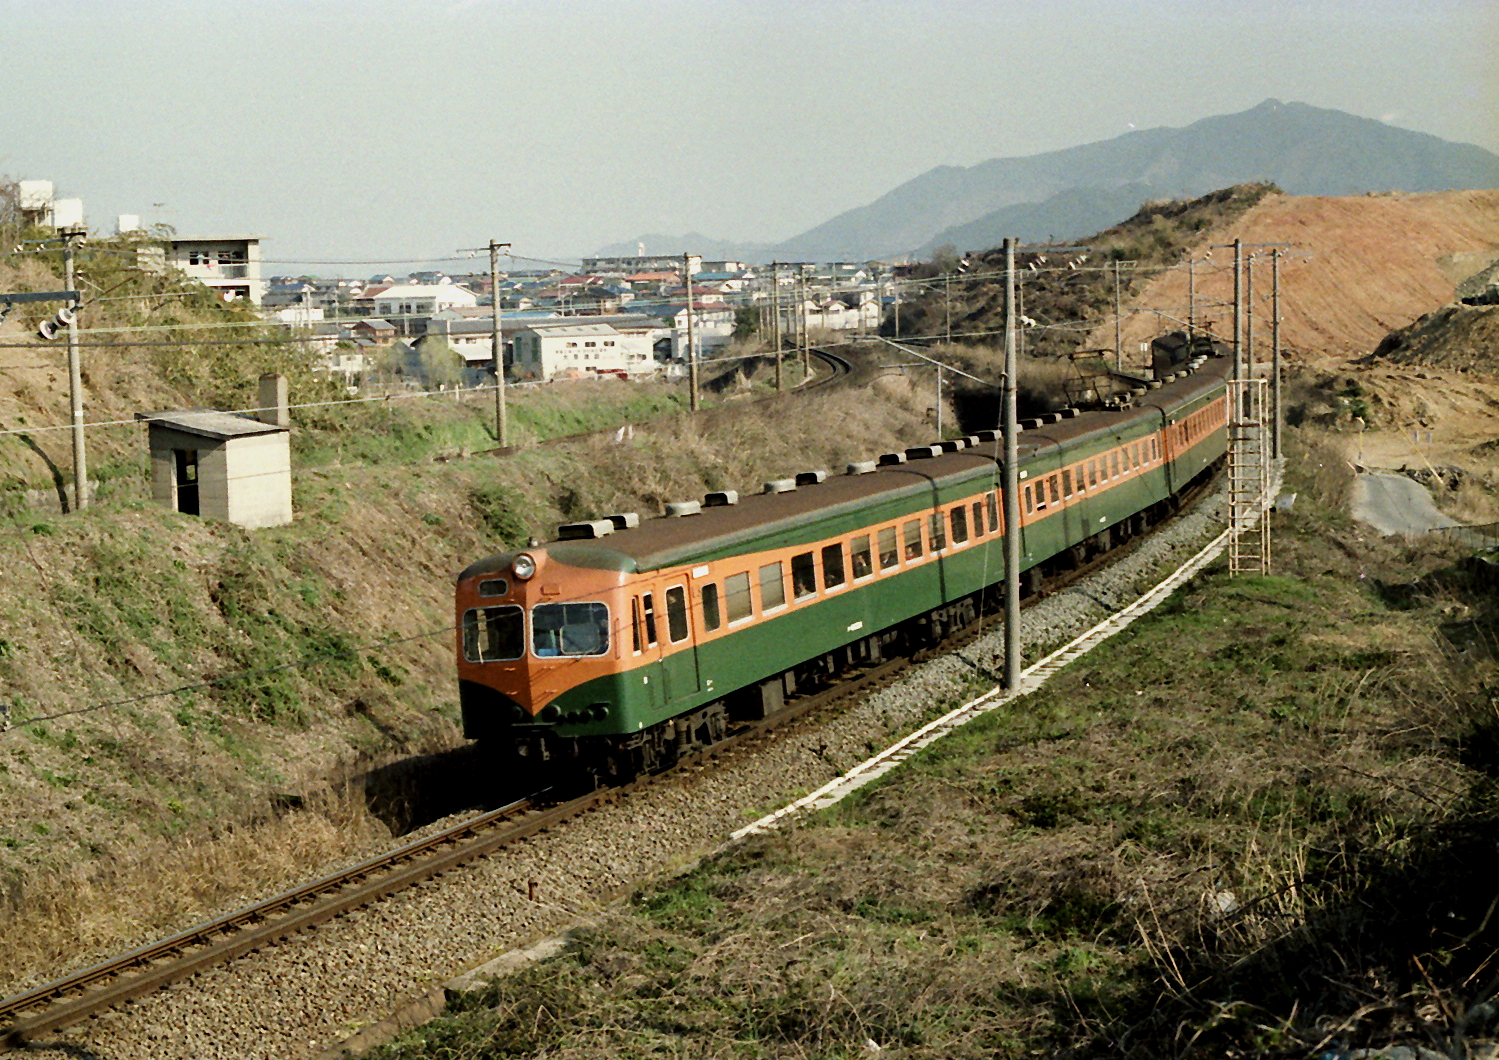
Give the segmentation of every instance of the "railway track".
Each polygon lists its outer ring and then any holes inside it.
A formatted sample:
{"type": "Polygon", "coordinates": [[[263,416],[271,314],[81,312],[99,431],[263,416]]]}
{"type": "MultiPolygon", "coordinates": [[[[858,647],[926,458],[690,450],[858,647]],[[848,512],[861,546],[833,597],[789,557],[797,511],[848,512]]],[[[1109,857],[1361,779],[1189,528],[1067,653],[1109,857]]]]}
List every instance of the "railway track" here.
{"type": "MultiPolygon", "coordinates": [[[[685,756],[672,771],[549,805],[545,791],[476,816],[340,871],[0,1002],[0,1048],[14,1048],[261,948],[378,901],[653,784],[686,782],[709,763],[814,715],[820,717],[892,683],[912,667],[935,656],[960,649],[981,637],[1002,618],[986,609],[975,622],[911,654],[843,674],[836,683],[787,702],[786,707],[764,720],[735,727],[726,739],[705,750],[685,756]]],[[[1026,607],[1076,582],[1124,554],[1145,538],[1142,534],[1067,570],[1055,571],[1022,602],[1026,607]]]]}

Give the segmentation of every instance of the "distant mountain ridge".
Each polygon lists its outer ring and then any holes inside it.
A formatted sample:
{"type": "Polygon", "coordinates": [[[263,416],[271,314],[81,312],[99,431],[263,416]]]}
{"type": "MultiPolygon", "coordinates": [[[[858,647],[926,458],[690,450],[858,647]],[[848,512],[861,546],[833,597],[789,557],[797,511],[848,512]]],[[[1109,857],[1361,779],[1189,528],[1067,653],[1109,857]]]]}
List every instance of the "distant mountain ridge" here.
{"type": "MultiPolygon", "coordinates": [[[[1203,119],[1185,127],[1137,130],[1112,139],[1027,157],[992,159],[969,167],[939,166],[895,188],[868,205],[849,210],[801,234],[771,246],[704,241],[724,257],[753,261],[850,260],[926,255],[949,242],[959,250],[992,248],[1009,235],[1026,241],[1065,240],[1087,235],[1121,221],[1148,199],[1189,197],[1243,182],[1272,182],[1289,194],[1336,196],[1387,191],[1417,192],[1499,188],[1499,156],[1473,145],[1459,144],[1335,110],[1270,99],[1247,111],[1203,119]]],[[[654,235],[650,242],[661,248],[679,241],[654,235]]]]}

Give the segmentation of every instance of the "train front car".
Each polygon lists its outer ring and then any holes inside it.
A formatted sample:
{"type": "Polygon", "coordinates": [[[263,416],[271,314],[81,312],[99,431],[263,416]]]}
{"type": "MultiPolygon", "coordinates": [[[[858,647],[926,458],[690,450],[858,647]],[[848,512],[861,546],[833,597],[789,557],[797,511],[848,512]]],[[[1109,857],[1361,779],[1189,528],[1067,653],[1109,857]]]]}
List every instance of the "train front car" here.
{"type": "Polygon", "coordinates": [[[592,772],[599,764],[583,761],[602,739],[637,727],[638,678],[632,682],[625,672],[620,632],[628,604],[622,588],[635,567],[632,558],[593,544],[558,542],[545,546],[494,556],[471,565],[458,576],[456,589],[457,663],[464,736],[492,750],[501,762],[513,755],[534,762],[571,760],[592,772]]]}

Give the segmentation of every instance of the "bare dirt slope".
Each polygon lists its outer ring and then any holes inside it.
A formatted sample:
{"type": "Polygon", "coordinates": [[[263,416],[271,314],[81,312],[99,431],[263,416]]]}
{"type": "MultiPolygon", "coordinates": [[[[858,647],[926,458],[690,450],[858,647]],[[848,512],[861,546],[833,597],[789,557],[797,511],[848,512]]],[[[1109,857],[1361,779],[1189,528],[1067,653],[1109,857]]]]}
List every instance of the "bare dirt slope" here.
{"type": "MultiPolygon", "coordinates": [[[[1254,306],[1256,346],[1269,343],[1271,278],[1269,248],[1254,245],[1281,243],[1282,345],[1299,362],[1338,360],[1371,352],[1387,334],[1452,301],[1458,281],[1490,264],[1499,253],[1499,191],[1459,191],[1418,195],[1392,194],[1337,198],[1268,196],[1237,220],[1211,233],[1197,258],[1210,249],[1212,258],[1198,265],[1195,276],[1199,317],[1224,338],[1231,333],[1232,276],[1230,243],[1238,237],[1256,257],[1254,269],[1254,306]]],[[[1189,270],[1179,267],[1148,282],[1141,291],[1136,305],[1185,319],[1189,298],[1189,270]]],[[[1155,312],[1137,312],[1124,323],[1126,347],[1160,332],[1162,321],[1155,312]]],[[[1111,321],[1095,335],[1096,345],[1113,346],[1111,321]]]]}

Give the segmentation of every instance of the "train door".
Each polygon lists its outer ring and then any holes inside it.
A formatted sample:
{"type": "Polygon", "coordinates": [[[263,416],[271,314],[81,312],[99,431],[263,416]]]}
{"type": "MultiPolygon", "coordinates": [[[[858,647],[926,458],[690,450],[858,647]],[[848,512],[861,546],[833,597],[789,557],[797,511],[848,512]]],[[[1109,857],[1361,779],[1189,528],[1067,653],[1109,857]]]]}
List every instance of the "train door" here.
{"type": "Polygon", "coordinates": [[[685,584],[667,587],[664,594],[667,644],[662,659],[662,671],[666,698],[669,703],[685,698],[699,691],[701,686],[696,643],[692,636],[690,612],[685,584]]]}
{"type": "MultiPolygon", "coordinates": [[[[632,650],[635,657],[653,661],[660,658],[658,617],[656,607],[657,593],[646,591],[632,598],[632,650]]],[[[642,675],[648,688],[647,699],[650,705],[658,708],[663,706],[666,698],[665,683],[656,667],[645,667],[642,675]]]]}

